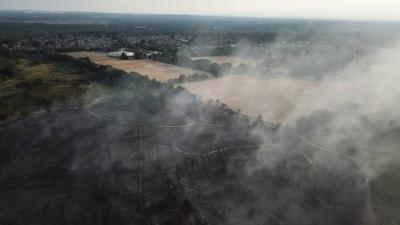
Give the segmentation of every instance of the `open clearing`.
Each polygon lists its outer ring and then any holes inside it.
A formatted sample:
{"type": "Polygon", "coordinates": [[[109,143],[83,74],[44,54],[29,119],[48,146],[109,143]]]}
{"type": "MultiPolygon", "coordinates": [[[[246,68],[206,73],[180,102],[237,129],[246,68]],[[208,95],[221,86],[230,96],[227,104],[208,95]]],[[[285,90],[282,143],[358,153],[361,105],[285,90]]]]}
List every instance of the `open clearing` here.
{"type": "Polygon", "coordinates": [[[183,86],[192,93],[202,97],[204,100],[211,99],[218,99],[222,102],[227,104],[229,108],[239,109],[245,114],[252,116],[262,115],[265,121],[278,122],[285,124],[289,124],[299,117],[308,113],[313,110],[317,110],[321,105],[318,98],[323,96],[324,103],[324,107],[331,102],[335,101],[335,97],[342,93],[346,93],[351,86],[343,82],[332,82],[310,81],[286,77],[278,78],[261,78],[238,75],[231,75],[222,78],[184,84],[183,86]],[[327,98],[326,95],[332,95],[331,99],[327,98]]]}
{"type": "MultiPolygon", "coordinates": [[[[182,86],[189,90],[193,94],[200,96],[204,99],[218,99],[229,107],[235,109],[239,109],[245,114],[252,116],[262,115],[265,121],[278,122],[285,124],[289,124],[293,122],[301,116],[305,115],[314,110],[325,109],[327,105],[335,106],[336,98],[344,93],[348,93],[352,91],[347,82],[316,81],[304,80],[287,77],[274,77],[266,78],[237,75],[230,75],[221,78],[183,84],[182,86]]],[[[97,52],[75,52],[67,54],[76,57],[88,57],[94,62],[99,64],[108,65],[130,72],[137,72],[155,79],[162,81],[177,77],[181,74],[203,73],[203,72],[149,60],[122,60],[107,57],[105,53],[97,52]]],[[[206,57],[216,59],[219,63],[234,59],[231,57],[206,57]]]]}
{"type": "Polygon", "coordinates": [[[204,59],[210,60],[211,62],[216,63],[222,64],[223,63],[230,63],[234,66],[236,66],[242,63],[248,66],[255,66],[257,63],[257,61],[252,59],[248,59],[236,57],[228,56],[211,56],[209,57],[192,57],[193,60],[204,59]]]}
{"type": "Polygon", "coordinates": [[[202,74],[206,72],[204,72],[172,65],[151,60],[122,60],[117,58],[113,58],[107,57],[106,53],[102,52],[72,52],[67,54],[74,57],[88,57],[94,62],[98,64],[106,65],[110,65],[115,68],[123,70],[127,72],[137,72],[143,75],[146,75],[157,80],[162,81],[166,81],[170,79],[177,78],[182,74],[190,75],[196,73],[202,74]]]}

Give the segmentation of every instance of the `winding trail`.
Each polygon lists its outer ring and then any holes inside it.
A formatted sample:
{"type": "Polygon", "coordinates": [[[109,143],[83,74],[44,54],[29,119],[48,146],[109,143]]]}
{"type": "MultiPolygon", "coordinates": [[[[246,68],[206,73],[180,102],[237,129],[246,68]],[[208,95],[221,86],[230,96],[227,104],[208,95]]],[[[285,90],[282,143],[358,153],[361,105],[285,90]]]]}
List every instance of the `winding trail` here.
{"type": "Polygon", "coordinates": [[[365,179],[364,178],[363,188],[365,188],[366,194],[366,199],[364,211],[363,211],[361,219],[364,225],[376,225],[377,221],[376,216],[372,208],[371,202],[370,189],[369,184],[367,180],[367,175],[364,173],[362,168],[360,164],[353,158],[345,154],[338,151],[317,145],[301,135],[295,134],[295,136],[305,143],[317,150],[326,152],[338,155],[347,160],[353,163],[359,170],[364,177],[365,179]]]}
{"type": "MultiPolygon", "coordinates": [[[[190,122],[183,124],[169,124],[151,123],[147,123],[132,121],[124,121],[119,120],[117,121],[112,118],[101,115],[93,112],[87,109],[88,114],[98,119],[101,119],[139,127],[143,126],[161,128],[184,128],[194,126],[222,127],[226,125],[216,124],[200,123],[193,120],[192,118],[185,114],[185,115],[190,122]]],[[[154,143],[148,142],[160,147],[169,149],[176,152],[183,154],[190,158],[195,158],[217,154],[224,152],[239,150],[248,150],[257,149],[262,147],[262,145],[251,145],[231,147],[223,147],[216,149],[211,149],[204,153],[193,153],[182,150],[174,146],[163,145],[158,143],[154,143]]],[[[349,156],[345,154],[319,145],[312,142],[306,138],[296,133],[295,135],[301,142],[305,143],[310,146],[312,150],[320,151],[325,152],[339,156],[347,161],[351,162],[362,174],[362,175],[366,177],[366,175],[363,171],[361,166],[356,160],[349,156]]],[[[365,225],[376,225],[376,218],[371,206],[370,191],[367,179],[364,179],[363,186],[365,189],[367,194],[366,199],[366,205],[363,214],[362,219],[365,225]]],[[[313,166],[313,161],[307,156],[305,156],[306,160],[313,166]]],[[[277,222],[281,223],[278,219],[273,217],[277,222]]]]}
{"type": "MultiPolygon", "coordinates": [[[[297,134],[294,135],[303,142],[307,144],[313,148],[317,150],[327,152],[333,154],[338,155],[343,158],[351,162],[362,172],[362,168],[361,166],[356,160],[349,156],[345,154],[338,151],[321,146],[318,145],[314,143],[302,136],[297,134]]],[[[364,175],[366,176],[365,173],[364,175]]]]}
{"type": "Polygon", "coordinates": [[[152,123],[148,123],[133,121],[116,120],[109,117],[104,116],[93,112],[89,110],[87,110],[88,114],[98,119],[101,119],[116,122],[128,125],[137,126],[155,127],[160,128],[183,128],[193,126],[197,124],[192,121],[191,122],[184,124],[180,124],[172,125],[164,124],[152,123]]]}

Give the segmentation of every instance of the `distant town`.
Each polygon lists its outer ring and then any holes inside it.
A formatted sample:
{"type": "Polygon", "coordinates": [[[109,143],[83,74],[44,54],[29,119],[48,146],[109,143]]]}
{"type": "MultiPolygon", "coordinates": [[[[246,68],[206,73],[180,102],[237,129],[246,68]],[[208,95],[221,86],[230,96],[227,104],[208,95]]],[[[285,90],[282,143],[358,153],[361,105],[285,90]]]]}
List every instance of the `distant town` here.
{"type": "Polygon", "coordinates": [[[136,52],[143,52],[148,55],[147,51],[158,52],[163,49],[178,49],[187,44],[192,40],[190,36],[185,37],[178,35],[148,34],[125,34],[121,33],[117,34],[95,33],[91,33],[87,34],[83,33],[71,33],[69,34],[61,34],[57,35],[51,34],[40,34],[18,39],[10,40],[2,40],[1,45],[2,49],[17,50],[30,50],[47,48],[48,49],[68,51],[85,50],[110,51],[121,48],[123,46],[136,52]]]}

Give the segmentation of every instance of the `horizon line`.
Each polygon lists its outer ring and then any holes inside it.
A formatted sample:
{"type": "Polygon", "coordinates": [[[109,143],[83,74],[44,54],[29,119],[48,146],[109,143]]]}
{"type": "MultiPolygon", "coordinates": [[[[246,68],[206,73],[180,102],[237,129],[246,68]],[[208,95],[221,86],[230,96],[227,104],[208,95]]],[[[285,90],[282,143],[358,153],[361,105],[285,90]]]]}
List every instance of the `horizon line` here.
{"type": "Polygon", "coordinates": [[[273,17],[269,16],[253,16],[242,14],[244,15],[230,15],[218,14],[196,13],[179,13],[145,12],[134,12],[112,11],[92,11],[66,10],[49,10],[27,9],[1,9],[0,7],[0,12],[6,12],[4,11],[13,12],[20,12],[45,13],[89,13],[108,14],[131,15],[168,16],[182,16],[205,17],[210,17],[231,18],[254,19],[260,19],[283,20],[296,20],[319,21],[346,22],[372,22],[399,23],[400,20],[388,19],[381,19],[355,18],[347,19],[349,18],[315,17],[306,17],[296,16],[292,17],[286,16],[277,16],[273,17]]]}

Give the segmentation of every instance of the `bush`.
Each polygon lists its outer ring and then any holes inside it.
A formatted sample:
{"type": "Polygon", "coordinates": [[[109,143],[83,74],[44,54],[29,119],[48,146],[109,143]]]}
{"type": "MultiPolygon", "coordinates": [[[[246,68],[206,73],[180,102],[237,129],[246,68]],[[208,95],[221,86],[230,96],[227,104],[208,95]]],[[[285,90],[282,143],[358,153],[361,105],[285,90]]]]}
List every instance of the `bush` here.
{"type": "Polygon", "coordinates": [[[44,85],[44,83],[42,79],[38,78],[37,78],[33,80],[32,83],[32,87],[43,87],[44,85]]]}
{"type": "Polygon", "coordinates": [[[0,113],[0,121],[1,121],[5,120],[9,117],[5,114],[0,113]]]}
{"type": "Polygon", "coordinates": [[[16,87],[21,89],[30,90],[34,88],[48,88],[48,86],[41,78],[37,78],[31,81],[28,80],[22,81],[16,84],[16,87]]]}
{"type": "Polygon", "coordinates": [[[125,52],[123,52],[121,56],[121,59],[126,60],[130,59],[129,58],[125,52]]]}
{"type": "Polygon", "coordinates": [[[15,63],[12,63],[10,62],[6,64],[1,68],[0,69],[0,74],[2,74],[2,78],[3,77],[7,79],[22,75],[22,71],[17,67],[15,63]]]}
{"type": "Polygon", "coordinates": [[[9,78],[5,75],[1,73],[0,74],[0,81],[4,81],[8,79],[9,78]]]}
{"type": "Polygon", "coordinates": [[[22,89],[26,89],[28,90],[32,88],[32,86],[30,82],[28,81],[22,81],[18,83],[17,82],[16,87],[22,89]]]}

